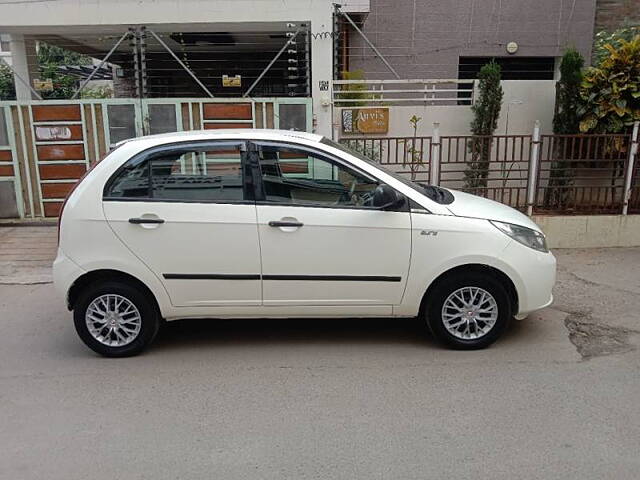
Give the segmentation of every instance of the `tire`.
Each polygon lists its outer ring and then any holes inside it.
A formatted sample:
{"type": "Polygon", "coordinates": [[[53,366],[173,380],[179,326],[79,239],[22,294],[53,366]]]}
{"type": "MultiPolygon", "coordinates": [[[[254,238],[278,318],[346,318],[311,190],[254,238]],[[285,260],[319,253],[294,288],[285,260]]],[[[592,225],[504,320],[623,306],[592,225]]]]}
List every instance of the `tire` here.
{"type": "Polygon", "coordinates": [[[489,346],[499,338],[508,326],[512,317],[512,308],[508,293],[501,283],[492,276],[478,272],[456,274],[445,278],[437,284],[429,294],[428,302],[424,311],[428,328],[438,341],[454,349],[467,350],[481,349],[489,346]],[[467,309],[461,299],[467,300],[471,305],[467,309]],[[459,314],[456,308],[463,310],[459,314]],[[482,297],[483,291],[488,296],[482,297]],[[448,308],[444,309],[445,302],[448,308]]]}
{"type": "Polygon", "coordinates": [[[158,332],[160,324],[159,314],[152,300],[139,289],[127,283],[115,280],[108,280],[88,285],[80,295],[76,303],[73,314],[76,331],[84,343],[95,352],[107,357],[124,357],[137,355],[150,345],[158,332]],[[118,316],[112,313],[118,304],[117,310],[125,315],[118,316]],[[105,327],[99,327],[105,318],[105,327]],[[116,325],[117,329],[111,328],[111,333],[109,325],[116,325]],[[94,334],[90,329],[90,323],[93,327],[92,331],[100,333],[94,334]],[[101,311],[110,312],[103,315],[101,311]],[[88,321],[88,312],[90,316],[88,321]]]}

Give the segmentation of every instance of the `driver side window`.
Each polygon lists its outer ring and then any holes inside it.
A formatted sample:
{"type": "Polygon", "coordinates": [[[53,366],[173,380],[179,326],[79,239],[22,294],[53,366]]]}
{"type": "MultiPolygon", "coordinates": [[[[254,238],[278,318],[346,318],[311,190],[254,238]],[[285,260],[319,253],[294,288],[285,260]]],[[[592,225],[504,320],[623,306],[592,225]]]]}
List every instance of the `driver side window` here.
{"type": "Polygon", "coordinates": [[[282,146],[262,145],[257,148],[266,199],[269,203],[321,206],[365,207],[372,206],[373,193],[378,185],[377,181],[330,159],[305,150],[282,146]]]}

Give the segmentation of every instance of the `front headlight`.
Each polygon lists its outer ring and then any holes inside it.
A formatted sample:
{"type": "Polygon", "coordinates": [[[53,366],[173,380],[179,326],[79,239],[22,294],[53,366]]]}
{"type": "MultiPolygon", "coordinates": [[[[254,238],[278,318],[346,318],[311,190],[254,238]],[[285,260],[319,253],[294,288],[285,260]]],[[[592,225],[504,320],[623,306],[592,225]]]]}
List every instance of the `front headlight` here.
{"type": "Polygon", "coordinates": [[[490,220],[490,223],[507,235],[522,244],[538,251],[544,252],[548,252],[546,241],[544,234],[532,229],[508,223],[490,220]]]}

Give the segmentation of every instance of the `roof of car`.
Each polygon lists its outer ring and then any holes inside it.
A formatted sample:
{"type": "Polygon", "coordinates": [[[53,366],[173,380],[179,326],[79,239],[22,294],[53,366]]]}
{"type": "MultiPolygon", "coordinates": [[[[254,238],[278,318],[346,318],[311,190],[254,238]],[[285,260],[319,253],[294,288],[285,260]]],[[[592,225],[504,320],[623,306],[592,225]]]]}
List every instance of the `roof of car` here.
{"type": "Polygon", "coordinates": [[[264,140],[281,140],[285,137],[307,140],[308,141],[318,142],[323,138],[321,135],[305,132],[290,130],[264,129],[221,129],[201,130],[174,132],[153,135],[128,139],[118,143],[118,145],[126,143],[154,139],[165,141],[169,140],[184,141],[191,139],[196,139],[200,140],[224,138],[236,137],[243,138],[252,138],[264,140]]]}

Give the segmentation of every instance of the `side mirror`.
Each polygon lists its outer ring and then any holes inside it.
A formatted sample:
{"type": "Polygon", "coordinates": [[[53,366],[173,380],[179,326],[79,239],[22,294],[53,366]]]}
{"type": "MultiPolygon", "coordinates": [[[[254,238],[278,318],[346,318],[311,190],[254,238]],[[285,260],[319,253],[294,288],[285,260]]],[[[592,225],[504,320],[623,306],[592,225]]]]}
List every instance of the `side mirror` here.
{"type": "Polygon", "coordinates": [[[372,205],[376,208],[382,210],[390,209],[398,207],[402,205],[405,197],[391,187],[385,184],[380,184],[374,191],[372,205]]]}

